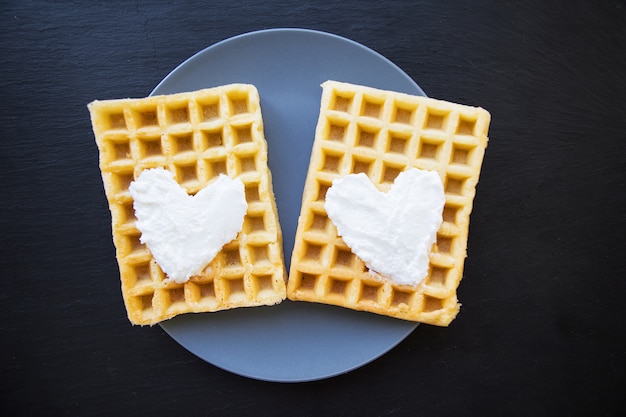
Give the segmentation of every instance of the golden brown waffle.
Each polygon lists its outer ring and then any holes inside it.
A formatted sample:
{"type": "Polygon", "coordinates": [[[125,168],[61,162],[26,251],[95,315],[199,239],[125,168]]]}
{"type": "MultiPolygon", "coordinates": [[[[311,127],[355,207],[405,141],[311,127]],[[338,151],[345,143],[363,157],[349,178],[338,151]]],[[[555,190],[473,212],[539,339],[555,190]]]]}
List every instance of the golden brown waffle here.
{"type": "Polygon", "coordinates": [[[483,109],[426,98],[349,84],[330,81],[324,83],[319,117],[291,262],[288,285],[288,299],[331,304],[446,327],[455,317],[459,309],[456,291],[462,277],[471,210],[487,141],[490,114],[483,109]],[[370,272],[362,260],[357,257],[337,234],[336,228],[324,210],[325,195],[333,179],[354,173],[364,172],[379,190],[387,191],[398,174],[410,168],[438,171],[444,185],[445,199],[443,222],[431,251],[429,271],[424,281],[415,287],[397,284],[370,272]]]}
{"type": "Polygon", "coordinates": [[[235,84],[193,92],[145,98],[98,101],[89,104],[93,128],[100,153],[100,169],[112,217],[112,229],[121,278],[122,293],[130,321],[135,324],[153,324],[183,313],[214,311],[246,306],[271,305],[281,302],[286,296],[285,270],[282,249],[282,239],[267,161],[267,145],[265,140],[258,92],[253,85],[235,84]],[[129,185],[144,169],[162,167],[172,172],[177,182],[191,194],[195,194],[221,173],[244,182],[248,207],[242,230],[235,240],[227,244],[202,273],[182,285],[168,280],[146,246],[140,243],[129,185]]]}

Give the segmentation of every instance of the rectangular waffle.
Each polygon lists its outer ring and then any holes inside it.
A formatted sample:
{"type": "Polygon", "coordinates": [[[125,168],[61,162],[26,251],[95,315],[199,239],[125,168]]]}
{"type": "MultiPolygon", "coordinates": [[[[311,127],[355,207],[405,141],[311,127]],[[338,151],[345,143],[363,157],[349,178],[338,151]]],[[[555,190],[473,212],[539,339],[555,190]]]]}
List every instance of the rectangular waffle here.
{"type": "Polygon", "coordinates": [[[446,326],[453,320],[459,311],[456,290],[461,280],[466,252],[470,214],[487,141],[490,114],[484,109],[328,80],[323,85],[320,112],[310,164],[306,180],[289,275],[287,294],[289,299],[330,304],[376,313],[407,320],[446,326]],[[324,209],[325,195],[333,179],[354,173],[365,173],[380,191],[387,191],[398,174],[410,168],[438,171],[444,185],[445,197],[442,225],[437,234],[437,241],[431,249],[429,271],[424,281],[416,286],[399,285],[370,272],[361,259],[354,255],[342,239],[324,209]]]}
{"type": "Polygon", "coordinates": [[[93,129],[100,154],[100,166],[105,191],[112,217],[112,232],[120,272],[122,293],[129,319],[134,324],[151,325],[182,313],[215,311],[237,307],[277,304],[286,298],[286,278],[282,248],[282,238],[267,160],[267,144],[264,137],[263,123],[258,92],[253,85],[233,84],[194,92],[135,99],[95,101],[89,104],[93,129]],[[227,243],[202,273],[181,284],[168,280],[146,246],[140,242],[129,186],[144,169],[162,167],[172,172],[177,182],[190,194],[195,194],[221,173],[244,182],[248,207],[242,230],[234,241],[227,243]]]}

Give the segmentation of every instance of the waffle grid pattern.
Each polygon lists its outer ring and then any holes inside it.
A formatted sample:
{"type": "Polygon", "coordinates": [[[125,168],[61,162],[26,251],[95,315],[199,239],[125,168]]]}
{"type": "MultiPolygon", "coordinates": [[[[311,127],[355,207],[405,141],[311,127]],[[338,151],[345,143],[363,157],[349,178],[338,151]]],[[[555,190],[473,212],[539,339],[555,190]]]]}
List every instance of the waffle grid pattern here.
{"type": "Polygon", "coordinates": [[[462,277],[472,204],[486,146],[490,115],[484,109],[338,82],[324,82],[319,120],[305,187],[288,282],[288,299],[324,303],[382,314],[408,320],[447,326],[460,310],[455,293],[462,277]],[[365,173],[380,191],[387,191],[399,173],[410,168],[428,169],[438,172],[443,182],[446,200],[443,213],[443,223],[431,252],[429,273],[425,280],[416,287],[396,284],[370,271],[342,240],[324,209],[325,195],[333,179],[353,173],[365,173]]]}
{"type": "Polygon", "coordinates": [[[276,304],[286,297],[286,280],[282,249],[282,239],[267,161],[267,149],[258,93],[254,85],[234,84],[194,92],[134,99],[96,101],[89,105],[96,140],[100,153],[100,168],[112,218],[113,238],[120,270],[122,292],[130,321],[135,324],[154,324],[182,313],[215,311],[237,307],[276,304]],[[171,171],[177,182],[191,194],[195,194],[221,173],[244,182],[248,207],[242,230],[234,241],[228,243],[200,275],[192,277],[183,285],[168,280],[146,246],[140,243],[129,185],[144,169],[162,167],[171,171]]]}

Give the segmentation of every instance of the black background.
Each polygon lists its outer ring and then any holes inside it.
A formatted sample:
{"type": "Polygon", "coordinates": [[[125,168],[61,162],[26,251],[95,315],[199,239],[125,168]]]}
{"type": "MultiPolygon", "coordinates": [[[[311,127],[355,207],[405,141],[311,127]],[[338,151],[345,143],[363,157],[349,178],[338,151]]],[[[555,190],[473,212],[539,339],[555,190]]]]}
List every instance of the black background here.
{"type": "Polygon", "coordinates": [[[624,320],[625,269],[626,104],[626,5],[624,1],[541,1],[515,3],[492,1],[431,1],[161,2],[3,1],[0,16],[0,313],[1,361],[0,414],[5,415],[373,415],[579,415],[616,416],[626,412],[624,320]],[[401,67],[432,97],[485,107],[492,115],[489,144],[473,212],[465,277],[459,289],[462,312],[448,329],[422,325],[391,352],[361,369],[325,381],[295,384],[264,383],[231,374],[195,358],[158,328],[130,327],[121,298],[107,205],[104,196],[86,104],[95,99],[145,96],[178,64],[211,44],[244,32],[275,27],[311,28],[345,36],[378,51],[401,67]]]}

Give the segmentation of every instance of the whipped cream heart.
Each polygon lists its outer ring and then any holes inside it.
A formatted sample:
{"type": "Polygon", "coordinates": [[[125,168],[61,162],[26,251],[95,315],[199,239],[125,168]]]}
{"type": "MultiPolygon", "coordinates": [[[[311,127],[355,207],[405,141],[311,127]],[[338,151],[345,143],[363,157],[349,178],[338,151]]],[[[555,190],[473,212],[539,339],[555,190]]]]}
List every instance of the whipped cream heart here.
{"type": "Polygon", "coordinates": [[[325,209],[329,217],[337,228],[338,233],[355,254],[363,260],[370,270],[386,277],[397,283],[414,286],[420,283],[427,275],[429,266],[429,254],[442,222],[442,215],[445,199],[443,184],[438,173],[414,168],[399,174],[387,193],[380,192],[364,173],[352,174],[334,180],[326,195],[325,209]]]}
{"type": "Polygon", "coordinates": [[[137,220],[136,225],[141,233],[140,241],[147,245],[156,261],[169,278],[179,283],[185,282],[192,276],[200,273],[213,259],[225,244],[233,240],[242,229],[243,221],[247,208],[244,186],[240,179],[234,179],[221,175],[193,196],[189,195],[174,179],[172,173],[161,168],[157,168],[143,171],[136,181],[131,182],[129,189],[134,201],[134,207],[137,220]]]}

